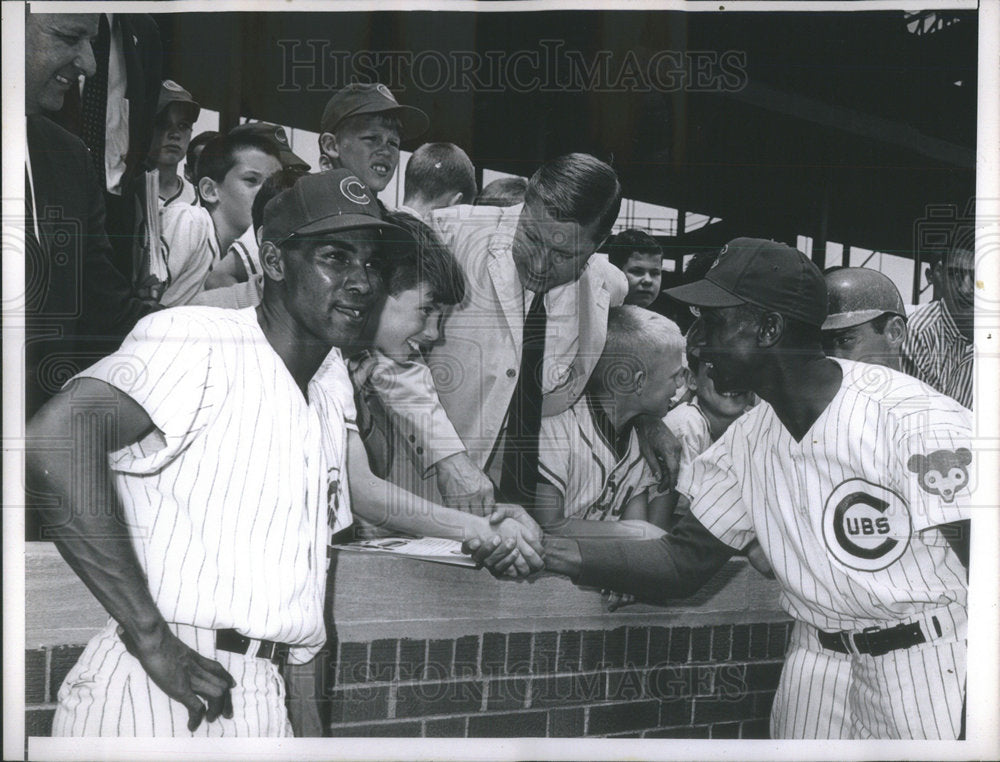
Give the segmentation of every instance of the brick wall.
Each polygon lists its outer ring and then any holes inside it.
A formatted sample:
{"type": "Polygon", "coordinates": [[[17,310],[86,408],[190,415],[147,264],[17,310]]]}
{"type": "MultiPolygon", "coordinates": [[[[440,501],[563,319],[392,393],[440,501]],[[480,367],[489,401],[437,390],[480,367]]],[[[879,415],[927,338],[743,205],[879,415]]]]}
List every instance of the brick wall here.
{"type": "Polygon", "coordinates": [[[63,679],[82,653],[84,645],[75,645],[29,650],[25,652],[25,736],[50,736],[52,718],[58,691],[63,679]]]}
{"type": "MultiPolygon", "coordinates": [[[[326,702],[332,736],[497,737],[767,738],[768,718],[788,639],[789,622],[695,627],[632,626],[606,630],[493,633],[438,640],[389,639],[338,644],[335,663],[328,659],[326,702]]],[[[58,687],[82,651],[82,646],[62,646],[26,651],[26,736],[48,736],[58,687]]]]}
{"type": "Polygon", "coordinates": [[[610,630],[491,633],[448,640],[391,639],[340,643],[326,673],[330,732],[336,736],[499,737],[768,738],[768,716],[782,665],[790,624],[783,622],[695,627],[628,626],[610,630]]]}
{"type": "MultiPolygon", "coordinates": [[[[693,598],[660,607],[637,603],[610,614],[599,591],[579,588],[557,578],[543,577],[528,583],[503,582],[473,570],[346,552],[338,558],[332,609],[340,638],[323,678],[330,733],[340,736],[481,737],[547,737],[614,736],[685,738],[763,738],[789,634],[788,616],[778,606],[778,587],[742,563],[731,562],[693,598]]],[[[29,736],[49,735],[57,690],[88,639],[108,620],[105,612],[51,546],[31,542],[26,560],[26,729],[29,736]]]]}

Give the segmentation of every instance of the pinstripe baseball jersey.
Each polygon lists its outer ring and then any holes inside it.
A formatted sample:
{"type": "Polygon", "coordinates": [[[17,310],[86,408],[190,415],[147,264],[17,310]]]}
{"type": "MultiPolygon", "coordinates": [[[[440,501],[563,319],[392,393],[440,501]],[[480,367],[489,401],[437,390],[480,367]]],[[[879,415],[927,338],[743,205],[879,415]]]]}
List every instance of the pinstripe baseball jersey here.
{"type": "Polygon", "coordinates": [[[185,305],[204,288],[205,280],[214,263],[220,258],[214,224],[207,210],[200,206],[172,204],[163,208],[161,216],[161,233],[162,243],[165,248],[169,282],[159,302],[165,306],[185,305]]]}
{"type": "Polygon", "coordinates": [[[825,630],[856,630],[914,617],[931,610],[966,605],[965,571],[937,525],[969,518],[971,412],[913,378],[878,366],[836,359],[843,369],[843,383],[834,398],[800,441],[794,441],[769,404],[761,404],[735,422],[722,437],[695,462],[694,483],[699,485],[690,510],[712,534],[731,547],[742,548],[756,536],[782,585],[782,605],[793,617],[825,630]]]}
{"type": "Polygon", "coordinates": [[[973,401],[973,378],[974,360],[973,345],[962,334],[956,325],[943,300],[936,300],[920,306],[911,313],[907,322],[907,336],[901,348],[901,367],[903,371],[923,381],[940,392],[953,398],[971,410],[973,401]]]}
{"type": "Polygon", "coordinates": [[[116,387],[140,404],[156,427],[146,438],[109,454],[109,461],[139,561],[155,603],[167,621],[209,629],[235,628],[248,637],[279,641],[302,647],[293,649],[292,661],[308,659],[326,642],[323,620],[329,504],[347,506],[344,466],[343,395],[312,381],[307,400],[259,327],[254,309],[232,310],[186,306],[157,313],[140,322],[116,352],[81,373],[116,387]]]}
{"type": "Polygon", "coordinates": [[[630,499],[657,484],[640,452],[637,434],[631,426],[621,437],[616,435],[610,420],[598,403],[589,393],[585,393],[575,404],[561,414],[542,418],[539,440],[539,475],[554,486],[564,500],[564,517],[595,520],[617,520],[630,499]]]}

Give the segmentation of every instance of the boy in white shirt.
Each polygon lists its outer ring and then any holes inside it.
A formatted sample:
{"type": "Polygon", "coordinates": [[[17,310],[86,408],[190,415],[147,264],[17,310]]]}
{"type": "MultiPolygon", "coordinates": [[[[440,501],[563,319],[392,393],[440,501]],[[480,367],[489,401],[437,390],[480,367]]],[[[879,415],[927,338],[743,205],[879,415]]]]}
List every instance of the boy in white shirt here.
{"type": "MultiPolygon", "coordinates": [[[[252,224],[246,228],[222,254],[221,258],[206,280],[205,286],[207,290],[243,283],[260,276],[261,268],[258,253],[257,232],[261,223],[263,203],[257,213],[251,213],[252,224]]],[[[285,130],[282,126],[266,122],[249,122],[237,126],[228,133],[231,139],[252,134],[270,141],[277,150],[283,173],[287,173],[287,179],[281,182],[281,190],[291,186],[295,178],[309,172],[310,167],[304,160],[292,152],[285,130]]],[[[275,190],[265,201],[276,194],[275,190]]]]}
{"type": "Polygon", "coordinates": [[[269,140],[253,135],[223,136],[210,140],[198,160],[198,184],[203,206],[171,205],[165,208],[162,217],[162,240],[170,280],[159,302],[165,306],[187,304],[203,290],[206,278],[219,257],[251,224],[251,207],[257,192],[266,179],[281,168],[278,151],[269,140]]]}
{"type": "Polygon", "coordinates": [[[191,138],[192,128],[200,113],[200,105],[194,101],[190,93],[177,83],[168,79],[161,84],[150,150],[150,161],[158,169],[159,199],[164,207],[174,203],[188,205],[198,202],[194,185],[178,172],[178,166],[185,158],[191,138]]]}

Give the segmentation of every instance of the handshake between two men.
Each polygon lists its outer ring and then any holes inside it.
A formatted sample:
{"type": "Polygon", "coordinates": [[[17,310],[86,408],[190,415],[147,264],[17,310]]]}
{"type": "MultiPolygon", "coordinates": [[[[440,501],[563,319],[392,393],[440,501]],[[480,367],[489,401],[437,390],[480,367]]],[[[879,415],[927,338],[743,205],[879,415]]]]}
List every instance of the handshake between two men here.
{"type": "MultiPolygon", "coordinates": [[[[489,523],[495,532],[464,540],[461,550],[497,578],[522,579],[543,571],[571,576],[569,567],[561,563],[546,563],[546,551],[555,550],[560,559],[566,550],[574,544],[573,539],[654,539],[665,534],[664,530],[648,522],[639,520],[599,521],[580,519],[565,519],[540,526],[522,506],[509,503],[497,503],[489,517],[489,523]]],[[[611,609],[632,600],[611,594],[611,609]]]]}

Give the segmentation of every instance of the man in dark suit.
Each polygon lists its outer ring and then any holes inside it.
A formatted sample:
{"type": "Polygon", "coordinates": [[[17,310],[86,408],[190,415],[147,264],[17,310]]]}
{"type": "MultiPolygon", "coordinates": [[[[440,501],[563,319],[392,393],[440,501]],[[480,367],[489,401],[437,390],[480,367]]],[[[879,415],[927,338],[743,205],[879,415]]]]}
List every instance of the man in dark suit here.
{"type": "Polygon", "coordinates": [[[106,227],[113,250],[112,261],[130,280],[133,274],[133,241],[136,218],[136,199],[148,161],[157,101],[162,78],[163,56],[159,28],[149,14],[98,14],[98,33],[93,42],[95,69],[89,74],[83,88],[72,87],[67,92],[62,105],[51,115],[56,123],[81,138],[90,150],[99,182],[103,187],[106,210],[106,227]]]}
{"type": "Polygon", "coordinates": [[[65,93],[75,86],[79,76],[93,73],[94,64],[90,41],[96,36],[98,20],[95,14],[26,14],[26,60],[25,97],[27,133],[25,257],[26,377],[26,411],[28,418],[72,375],[114,349],[138,319],[158,307],[133,297],[129,284],[110,260],[111,248],[104,228],[105,214],[104,201],[89,152],[83,143],[42,114],[60,109],[65,93]]]}

